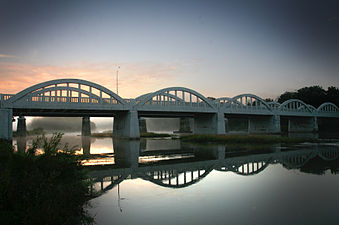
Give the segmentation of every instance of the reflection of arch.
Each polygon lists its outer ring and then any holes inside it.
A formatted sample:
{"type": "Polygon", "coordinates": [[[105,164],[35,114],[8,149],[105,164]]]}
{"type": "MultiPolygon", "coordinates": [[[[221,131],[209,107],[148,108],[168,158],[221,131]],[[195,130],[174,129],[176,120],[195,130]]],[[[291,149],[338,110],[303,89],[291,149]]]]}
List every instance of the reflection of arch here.
{"type": "Polygon", "coordinates": [[[61,79],[57,80],[53,80],[34,85],[18,93],[9,99],[8,103],[13,104],[19,102],[23,103],[28,102],[56,103],[79,103],[102,104],[120,104],[124,105],[127,103],[122,98],[113,92],[106,88],[102,86],[88,81],[77,79],[61,79]]]}
{"type": "Polygon", "coordinates": [[[246,109],[251,110],[259,110],[272,111],[271,107],[261,98],[255,95],[251,94],[242,94],[232,98],[232,106],[239,107],[239,106],[246,109]]]}
{"type": "Polygon", "coordinates": [[[272,161],[271,158],[270,159],[263,161],[256,161],[252,162],[240,163],[235,164],[225,167],[221,167],[218,169],[216,170],[224,172],[231,171],[239,175],[247,176],[254,175],[255,175],[263,171],[270,163],[272,161]]]}
{"type": "Polygon", "coordinates": [[[282,103],[279,108],[282,111],[287,111],[304,112],[308,112],[312,113],[313,112],[309,105],[308,105],[302,101],[298,99],[291,99],[282,103]]]}
{"type": "Polygon", "coordinates": [[[330,149],[332,150],[323,151],[319,151],[318,156],[324,160],[328,161],[337,159],[339,156],[339,151],[336,149],[330,149]]]}
{"type": "Polygon", "coordinates": [[[123,181],[129,176],[127,175],[121,175],[117,176],[107,177],[100,180],[96,180],[95,183],[101,182],[100,183],[100,191],[97,191],[95,194],[94,198],[98,197],[98,196],[102,195],[108,191],[112,189],[122,182],[123,181]],[[108,182],[106,181],[111,182],[111,183],[105,187],[104,186],[104,182],[108,182]]]}
{"type": "Polygon", "coordinates": [[[317,111],[320,112],[339,112],[339,108],[334,104],[329,102],[327,102],[322,104],[318,107],[317,111]]]}
{"type": "Polygon", "coordinates": [[[311,152],[307,154],[300,154],[283,156],[282,159],[282,163],[285,168],[292,169],[296,169],[301,167],[305,165],[310,159],[315,157],[317,155],[313,152],[311,152]]]}
{"type": "Polygon", "coordinates": [[[216,110],[214,105],[205,97],[199,93],[193,90],[187,88],[181,87],[171,87],[169,88],[161,89],[161,90],[138,97],[139,103],[138,101],[138,106],[151,105],[164,105],[168,106],[173,105],[185,106],[198,107],[207,107],[216,110]]]}
{"type": "Polygon", "coordinates": [[[147,172],[144,174],[140,175],[140,177],[151,182],[164,187],[173,188],[182,188],[187,187],[194,184],[198,182],[208,175],[213,169],[212,170],[212,167],[205,169],[201,169],[186,171],[169,170],[153,171],[147,172]]]}

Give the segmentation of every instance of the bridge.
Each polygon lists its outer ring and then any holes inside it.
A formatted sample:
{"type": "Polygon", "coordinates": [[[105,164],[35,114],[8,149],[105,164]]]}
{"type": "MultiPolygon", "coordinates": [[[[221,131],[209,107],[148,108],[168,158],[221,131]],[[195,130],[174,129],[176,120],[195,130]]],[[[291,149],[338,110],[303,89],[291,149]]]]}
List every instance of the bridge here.
{"type": "Polygon", "coordinates": [[[248,118],[248,132],[261,133],[281,133],[281,119],[288,119],[288,132],[316,132],[318,128],[318,118],[339,118],[339,107],[329,102],[321,104],[317,109],[297,99],[292,99],[280,104],[276,102],[266,102],[261,98],[252,94],[242,94],[232,98],[224,97],[212,100],[193,90],[182,87],[172,87],[145,94],[134,99],[124,99],[110,90],[98,84],[83,80],[75,79],[60,79],[45,82],[32,86],[14,95],[10,94],[0,94],[0,138],[12,140],[12,122],[14,116],[18,116],[18,132],[24,134],[26,130],[25,116],[50,116],[73,117],[83,117],[83,127],[82,132],[85,136],[90,134],[90,117],[114,117],[113,135],[119,137],[140,138],[139,117],[163,117],[194,118],[194,125],[193,132],[201,134],[225,134],[227,130],[227,120],[236,117],[248,118]]]}

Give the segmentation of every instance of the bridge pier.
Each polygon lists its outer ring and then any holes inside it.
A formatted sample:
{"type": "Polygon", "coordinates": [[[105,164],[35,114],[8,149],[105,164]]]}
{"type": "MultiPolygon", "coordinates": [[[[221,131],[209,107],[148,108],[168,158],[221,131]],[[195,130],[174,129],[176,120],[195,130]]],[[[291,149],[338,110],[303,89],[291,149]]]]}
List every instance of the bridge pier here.
{"type": "Polygon", "coordinates": [[[179,120],[179,133],[190,133],[192,132],[190,124],[190,118],[186,117],[181,117],[179,120]]]}
{"type": "Polygon", "coordinates": [[[295,133],[302,132],[318,132],[318,124],[317,117],[300,117],[296,118],[289,118],[288,121],[288,132],[297,132],[295,133]]]}
{"type": "Polygon", "coordinates": [[[82,118],[82,136],[91,136],[90,118],[89,116],[86,116],[82,118]]]}
{"type": "Polygon", "coordinates": [[[144,118],[139,118],[139,121],[140,133],[147,133],[147,128],[146,119],[144,118]]]}
{"type": "Polygon", "coordinates": [[[87,136],[82,136],[81,139],[82,147],[83,151],[83,155],[87,155],[86,156],[90,155],[91,139],[91,137],[87,136]]]}
{"type": "Polygon", "coordinates": [[[195,114],[194,121],[194,133],[201,134],[225,134],[225,124],[224,113],[218,112],[219,113],[209,114],[195,114]]]}
{"type": "Polygon", "coordinates": [[[135,110],[129,110],[131,111],[123,112],[119,112],[115,114],[113,126],[113,137],[119,137],[136,138],[140,138],[140,133],[138,117],[138,112],[135,110]]]}
{"type": "Polygon", "coordinates": [[[26,126],[26,120],[24,116],[20,115],[18,119],[17,126],[17,135],[20,137],[26,137],[27,133],[26,126]]]}
{"type": "Polygon", "coordinates": [[[12,140],[12,122],[13,110],[11,109],[0,109],[0,139],[12,140]]]}

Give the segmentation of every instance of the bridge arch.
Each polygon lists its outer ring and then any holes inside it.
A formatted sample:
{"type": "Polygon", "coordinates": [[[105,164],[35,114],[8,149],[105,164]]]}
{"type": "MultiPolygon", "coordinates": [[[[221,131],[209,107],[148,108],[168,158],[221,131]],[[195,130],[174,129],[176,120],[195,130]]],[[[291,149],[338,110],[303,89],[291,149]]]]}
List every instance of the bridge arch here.
{"type": "Polygon", "coordinates": [[[312,113],[313,111],[311,107],[309,105],[302,101],[298,99],[291,99],[282,103],[279,108],[282,111],[286,111],[303,112],[307,112],[312,113]]]}
{"type": "Polygon", "coordinates": [[[166,88],[147,94],[143,95],[137,98],[138,99],[137,106],[141,107],[145,105],[158,105],[156,104],[171,105],[187,106],[196,107],[207,107],[211,109],[216,110],[216,108],[213,103],[201,94],[191,89],[186,88],[182,87],[170,87],[166,88]]]}
{"type": "Polygon", "coordinates": [[[334,104],[329,102],[326,102],[322,104],[316,109],[316,111],[321,112],[331,112],[331,113],[335,112],[339,112],[339,108],[334,104]]]}
{"type": "Polygon", "coordinates": [[[272,109],[268,104],[267,102],[266,102],[261,98],[255,95],[251,94],[242,94],[236,96],[231,99],[231,105],[237,107],[242,106],[240,107],[251,109],[259,110],[263,110],[272,111],[272,109]]]}
{"type": "Polygon", "coordinates": [[[86,103],[119,104],[125,105],[128,103],[126,101],[116,94],[108,89],[98,84],[83,80],[79,79],[59,79],[45,82],[34,85],[18,93],[12,97],[8,99],[8,103],[11,104],[22,101],[27,102],[56,102],[64,103],[68,102],[73,103],[86,103]],[[82,97],[83,94],[86,97],[82,97]]]}

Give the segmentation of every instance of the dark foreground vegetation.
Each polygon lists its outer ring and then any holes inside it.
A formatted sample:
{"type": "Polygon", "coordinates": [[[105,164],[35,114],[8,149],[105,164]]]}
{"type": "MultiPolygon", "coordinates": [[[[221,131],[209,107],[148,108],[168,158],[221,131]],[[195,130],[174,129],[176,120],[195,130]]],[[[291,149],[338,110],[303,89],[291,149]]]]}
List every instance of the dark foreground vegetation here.
{"type": "Polygon", "coordinates": [[[318,139],[308,138],[293,138],[280,136],[268,135],[250,135],[234,134],[218,135],[198,134],[194,134],[192,135],[182,136],[181,138],[183,141],[201,143],[206,143],[210,142],[219,143],[242,144],[263,144],[286,143],[293,143],[314,142],[319,142],[319,140],[318,139]]]}
{"type": "Polygon", "coordinates": [[[70,149],[67,145],[63,147],[63,151],[58,150],[62,134],[55,134],[48,140],[44,135],[35,140],[32,147],[25,153],[18,153],[13,151],[13,147],[7,142],[3,140],[0,141],[0,224],[32,224],[36,225],[43,224],[55,225],[66,224],[92,224],[94,219],[90,217],[84,209],[84,206],[88,205],[89,195],[89,186],[86,178],[86,174],[82,168],[77,157],[73,153],[75,149],[70,149]],[[36,154],[39,148],[43,149],[43,154],[36,154]]]}

